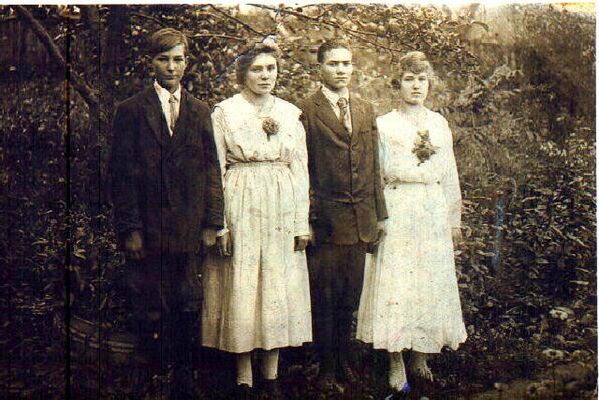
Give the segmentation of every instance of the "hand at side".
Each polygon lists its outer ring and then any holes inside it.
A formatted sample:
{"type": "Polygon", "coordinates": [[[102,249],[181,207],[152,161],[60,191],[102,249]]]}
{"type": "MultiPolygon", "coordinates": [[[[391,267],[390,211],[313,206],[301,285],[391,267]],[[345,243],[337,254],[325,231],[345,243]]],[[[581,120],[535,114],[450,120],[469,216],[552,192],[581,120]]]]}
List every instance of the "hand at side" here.
{"type": "Polygon", "coordinates": [[[130,233],[125,242],[125,249],[126,257],[131,259],[138,260],[145,258],[145,250],[144,250],[142,233],[139,231],[134,231],[130,233]]]}

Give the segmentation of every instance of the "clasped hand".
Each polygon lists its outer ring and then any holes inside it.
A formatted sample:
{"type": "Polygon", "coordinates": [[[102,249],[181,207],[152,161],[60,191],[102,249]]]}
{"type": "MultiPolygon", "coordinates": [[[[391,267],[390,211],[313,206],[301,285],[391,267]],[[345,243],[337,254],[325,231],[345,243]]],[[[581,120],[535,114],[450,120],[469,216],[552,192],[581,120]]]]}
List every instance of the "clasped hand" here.
{"type": "Polygon", "coordinates": [[[458,244],[462,241],[463,236],[462,235],[461,228],[457,227],[453,227],[451,231],[452,235],[452,239],[454,244],[454,246],[458,244]]]}

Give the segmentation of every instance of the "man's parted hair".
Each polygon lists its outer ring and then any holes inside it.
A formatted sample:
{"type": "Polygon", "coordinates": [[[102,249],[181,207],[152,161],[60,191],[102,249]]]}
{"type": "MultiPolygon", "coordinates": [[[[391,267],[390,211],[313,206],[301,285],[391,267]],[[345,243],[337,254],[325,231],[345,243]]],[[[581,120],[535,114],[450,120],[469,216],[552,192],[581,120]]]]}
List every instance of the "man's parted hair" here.
{"type": "Polygon", "coordinates": [[[151,34],[148,40],[148,56],[154,57],[158,54],[169,50],[179,45],[184,45],[185,54],[187,55],[189,45],[187,37],[182,32],[172,28],[163,28],[151,34]]]}
{"type": "Polygon", "coordinates": [[[340,39],[332,39],[326,41],[319,46],[317,53],[317,61],[323,64],[324,60],[325,53],[334,49],[342,48],[352,52],[352,48],[346,40],[340,39]]]}

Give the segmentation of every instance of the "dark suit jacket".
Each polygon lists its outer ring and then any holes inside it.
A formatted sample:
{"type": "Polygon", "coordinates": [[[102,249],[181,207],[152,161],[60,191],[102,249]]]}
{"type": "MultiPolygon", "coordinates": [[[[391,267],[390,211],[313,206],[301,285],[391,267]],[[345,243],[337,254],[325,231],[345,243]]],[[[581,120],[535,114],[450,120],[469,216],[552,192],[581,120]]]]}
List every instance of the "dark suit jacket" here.
{"type": "Polygon", "coordinates": [[[306,138],[308,150],[311,193],[311,203],[310,218],[316,237],[316,243],[325,242],[337,244],[354,244],[360,241],[367,243],[375,241],[377,237],[377,222],[388,218],[381,185],[378,155],[378,136],[372,106],[366,102],[350,97],[350,110],[352,121],[352,134],[348,132],[336,116],[329,102],[320,90],[298,104],[303,111],[302,118],[306,131],[306,138]]]}
{"type": "Polygon", "coordinates": [[[121,249],[130,231],[139,230],[143,233],[145,251],[150,255],[196,251],[199,247],[202,229],[209,226],[218,229],[223,228],[223,195],[220,170],[213,135],[209,107],[182,89],[179,115],[173,136],[169,135],[167,124],[155,88],[151,87],[118,104],[113,124],[113,140],[110,164],[112,183],[111,189],[116,229],[121,249]]]}

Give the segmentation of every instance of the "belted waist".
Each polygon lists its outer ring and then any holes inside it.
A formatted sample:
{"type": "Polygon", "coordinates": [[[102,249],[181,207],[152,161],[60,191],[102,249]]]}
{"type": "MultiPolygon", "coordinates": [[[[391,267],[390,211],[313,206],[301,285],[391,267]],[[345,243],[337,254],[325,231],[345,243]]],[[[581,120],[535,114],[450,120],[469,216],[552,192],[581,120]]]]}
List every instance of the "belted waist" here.
{"type": "Polygon", "coordinates": [[[440,181],[432,182],[417,182],[407,181],[395,180],[390,182],[386,182],[385,185],[384,189],[387,190],[395,190],[399,188],[400,186],[415,185],[434,185],[432,184],[440,185],[440,181]]]}
{"type": "Polygon", "coordinates": [[[289,167],[290,163],[282,161],[276,161],[264,160],[262,161],[256,161],[238,162],[227,164],[226,169],[246,168],[263,166],[282,167],[289,167]]]}

